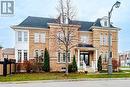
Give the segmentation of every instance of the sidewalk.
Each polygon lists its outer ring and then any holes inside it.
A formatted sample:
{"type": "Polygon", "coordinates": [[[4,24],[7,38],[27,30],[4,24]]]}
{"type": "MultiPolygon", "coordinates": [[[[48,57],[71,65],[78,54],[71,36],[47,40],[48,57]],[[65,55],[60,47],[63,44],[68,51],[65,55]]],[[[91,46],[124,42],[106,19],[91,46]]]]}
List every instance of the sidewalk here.
{"type": "Polygon", "coordinates": [[[130,78],[83,78],[79,79],[72,79],[58,80],[41,80],[27,81],[21,81],[7,82],[0,82],[0,84],[6,84],[4,83],[9,84],[17,84],[30,83],[45,83],[58,82],[69,82],[82,81],[101,81],[114,80],[130,80],[130,78]]]}

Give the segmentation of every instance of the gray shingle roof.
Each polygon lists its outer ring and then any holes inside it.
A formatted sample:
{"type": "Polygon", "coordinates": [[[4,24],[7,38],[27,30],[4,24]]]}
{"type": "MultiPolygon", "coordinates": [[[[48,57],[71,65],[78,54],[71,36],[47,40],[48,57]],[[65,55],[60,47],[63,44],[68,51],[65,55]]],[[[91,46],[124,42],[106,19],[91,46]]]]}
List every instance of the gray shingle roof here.
{"type": "Polygon", "coordinates": [[[47,28],[48,27],[47,23],[51,23],[55,22],[55,19],[50,18],[36,17],[32,17],[30,16],[26,18],[23,22],[18,25],[18,26],[25,27],[34,27],[43,28],[47,28]]]}
{"type": "MultiPolygon", "coordinates": [[[[28,16],[23,22],[16,26],[25,27],[31,27],[44,28],[48,28],[48,23],[56,23],[57,19],[51,18],[37,17],[28,16]]],[[[79,21],[75,20],[71,21],[71,24],[77,24],[81,25],[80,31],[90,31],[90,27],[92,26],[96,26],[101,27],[100,20],[102,19],[98,19],[94,22],[83,21],[79,21]]]]}

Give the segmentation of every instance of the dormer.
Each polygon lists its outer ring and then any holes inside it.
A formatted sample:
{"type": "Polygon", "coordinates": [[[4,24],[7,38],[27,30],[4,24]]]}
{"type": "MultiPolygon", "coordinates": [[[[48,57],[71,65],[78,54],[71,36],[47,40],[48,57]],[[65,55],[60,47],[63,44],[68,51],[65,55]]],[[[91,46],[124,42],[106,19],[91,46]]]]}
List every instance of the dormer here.
{"type": "Polygon", "coordinates": [[[109,27],[108,21],[108,17],[106,16],[102,18],[101,17],[100,23],[102,27],[109,27]]]}

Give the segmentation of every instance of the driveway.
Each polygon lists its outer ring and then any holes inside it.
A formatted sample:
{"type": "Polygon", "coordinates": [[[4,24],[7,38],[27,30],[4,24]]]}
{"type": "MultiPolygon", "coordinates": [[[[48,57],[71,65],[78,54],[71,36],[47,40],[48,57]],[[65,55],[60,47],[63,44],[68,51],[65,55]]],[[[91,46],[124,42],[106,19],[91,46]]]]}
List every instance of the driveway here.
{"type": "Polygon", "coordinates": [[[58,81],[60,82],[55,81],[49,82],[51,81],[48,82],[44,81],[40,81],[25,83],[20,83],[22,82],[18,83],[0,83],[0,87],[130,87],[130,80],[98,80],[96,81],[58,81]]]}

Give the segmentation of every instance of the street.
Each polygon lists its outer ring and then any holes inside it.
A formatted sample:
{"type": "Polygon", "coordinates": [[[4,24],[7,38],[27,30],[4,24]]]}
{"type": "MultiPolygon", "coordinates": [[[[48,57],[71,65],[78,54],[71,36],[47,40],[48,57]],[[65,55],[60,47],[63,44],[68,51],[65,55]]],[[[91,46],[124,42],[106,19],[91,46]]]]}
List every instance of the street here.
{"type": "Polygon", "coordinates": [[[57,82],[59,81],[56,81],[52,82],[54,81],[50,82],[51,81],[48,82],[44,81],[46,82],[42,81],[26,82],[10,83],[0,83],[0,87],[130,87],[130,80],[99,80],[95,81],[67,81],[63,82],[65,81],[61,81],[57,82]]]}

